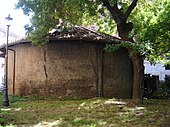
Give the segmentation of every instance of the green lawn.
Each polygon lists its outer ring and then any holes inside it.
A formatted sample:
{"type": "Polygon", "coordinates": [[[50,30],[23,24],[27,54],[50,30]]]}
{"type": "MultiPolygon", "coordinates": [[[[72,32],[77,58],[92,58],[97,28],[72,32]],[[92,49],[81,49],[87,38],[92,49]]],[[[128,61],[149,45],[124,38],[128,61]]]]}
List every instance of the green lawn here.
{"type": "MultiPolygon", "coordinates": [[[[4,125],[8,125],[30,127],[170,127],[170,122],[168,121],[170,118],[170,100],[145,100],[143,105],[137,107],[131,103],[131,100],[118,100],[114,99],[98,98],[82,100],[78,99],[70,100],[56,100],[52,99],[44,100],[33,100],[33,98],[29,99],[13,98],[9,99],[14,103],[10,103],[10,107],[6,109],[1,108],[0,122],[4,125]]],[[[2,97],[0,100],[2,101],[2,97]]]]}

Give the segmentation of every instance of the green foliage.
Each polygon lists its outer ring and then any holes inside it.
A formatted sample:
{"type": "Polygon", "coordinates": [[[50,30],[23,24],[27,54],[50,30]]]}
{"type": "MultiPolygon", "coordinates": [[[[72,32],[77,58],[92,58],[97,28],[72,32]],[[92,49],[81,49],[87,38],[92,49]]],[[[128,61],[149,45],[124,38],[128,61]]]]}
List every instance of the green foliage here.
{"type": "Polygon", "coordinates": [[[131,34],[131,36],[133,36],[137,42],[145,46],[148,51],[147,50],[148,55],[146,56],[148,60],[153,63],[156,61],[166,62],[170,62],[170,45],[169,41],[170,35],[170,3],[168,0],[164,0],[150,1],[144,0],[140,2],[139,2],[137,7],[130,17],[129,20],[132,20],[134,23],[134,28],[131,34]]]}
{"type": "MultiPolygon", "coordinates": [[[[17,96],[9,96],[9,100],[11,104],[12,103],[22,101],[27,101],[29,100],[23,97],[17,96]]],[[[2,102],[3,98],[3,93],[0,93],[0,102],[2,102]]],[[[1,107],[1,103],[0,105],[1,107]]]]}
{"type": "Polygon", "coordinates": [[[165,78],[165,81],[161,82],[160,83],[157,88],[157,89],[154,93],[152,97],[152,98],[161,99],[170,99],[170,79],[169,78],[165,78]]]}
{"type": "Polygon", "coordinates": [[[153,56],[160,56],[164,59],[170,60],[170,28],[170,2],[164,2],[163,7],[163,9],[157,17],[157,19],[155,23],[149,25],[143,39],[146,42],[150,41],[150,47],[152,48],[152,52],[153,56]]]}
{"type": "Polygon", "coordinates": [[[29,1],[23,0],[19,0],[16,6],[18,8],[22,8],[22,9],[26,15],[31,15],[31,19],[30,23],[32,24],[28,24],[24,27],[27,29],[27,33],[34,44],[42,44],[47,41],[42,38],[42,37],[51,30],[56,27],[59,26],[69,23],[75,25],[82,25],[84,21],[90,22],[96,14],[97,7],[99,2],[96,2],[84,0],[49,0],[51,1],[45,0],[35,0],[29,1]],[[90,19],[89,21],[89,17],[91,17],[90,19]]]}
{"type": "MultiPolygon", "coordinates": [[[[130,16],[129,15],[128,21],[133,22],[134,26],[134,27],[131,33],[129,33],[129,36],[134,38],[134,39],[136,43],[132,46],[135,51],[133,52],[138,52],[143,55],[145,55],[148,60],[152,63],[154,63],[157,61],[159,61],[165,64],[170,62],[170,12],[170,2],[167,0],[159,0],[155,1],[149,0],[142,0],[138,2],[137,6],[134,10],[130,16]]],[[[123,47],[121,43],[120,45],[115,45],[109,46],[109,51],[113,50],[113,51],[119,47],[123,47]]],[[[123,6],[128,6],[128,4],[123,6]]]]}
{"type": "MultiPolygon", "coordinates": [[[[74,25],[79,25],[88,26],[92,24],[94,24],[98,26],[99,27],[99,31],[102,32],[109,34],[115,34],[116,32],[115,27],[116,29],[116,25],[110,13],[103,5],[102,1],[98,0],[49,0],[51,1],[45,0],[19,0],[17,4],[16,3],[16,8],[21,8],[26,15],[31,15],[31,20],[30,24],[28,24],[24,27],[27,29],[27,33],[34,44],[43,44],[47,41],[42,38],[42,37],[51,30],[60,26],[64,25],[68,23],[74,25]]],[[[122,12],[126,10],[130,3],[128,0],[109,0],[109,1],[112,5],[116,3],[117,3],[122,12]]]]}
{"type": "MultiPolygon", "coordinates": [[[[113,35],[113,34],[117,34],[116,25],[110,13],[103,5],[102,1],[98,0],[49,0],[51,1],[45,0],[19,0],[16,6],[17,8],[21,8],[26,15],[31,15],[31,19],[30,24],[28,24],[24,27],[27,29],[27,33],[34,44],[42,45],[48,42],[47,38],[43,38],[44,35],[54,28],[58,28],[60,26],[67,26],[68,24],[75,25],[79,25],[88,26],[95,23],[99,28],[99,32],[105,33],[113,35]]],[[[137,6],[131,13],[132,14],[128,17],[128,21],[133,22],[134,28],[130,34],[129,32],[129,36],[134,38],[135,42],[137,42],[136,46],[132,46],[136,49],[134,50],[138,49],[140,53],[145,54],[147,58],[152,62],[164,60],[164,62],[170,62],[170,38],[170,2],[167,0],[139,0],[137,6]]],[[[129,0],[108,0],[112,5],[117,4],[123,13],[127,9],[130,4],[129,0]]],[[[115,45],[112,47],[120,47],[115,45]]]]}
{"type": "MultiPolygon", "coordinates": [[[[4,118],[2,117],[2,115],[3,114],[0,108],[0,127],[1,127],[2,124],[4,124],[5,121],[4,118]]],[[[3,102],[1,101],[1,102],[3,102]]],[[[1,95],[0,95],[1,96],[1,95]]],[[[1,99],[0,100],[1,100],[1,99]]]]}
{"type": "Polygon", "coordinates": [[[23,101],[28,101],[28,99],[18,96],[11,96],[9,97],[10,103],[11,103],[23,101]]]}
{"type": "Polygon", "coordinates": [[[4,117],[3,119],[0,111],[0,127],[1,127],[1,125],[5,122],[4,117]]]}
{"type": "Polygon", "coordinates": [[[107,52],[113,52],[120,49],[121,47],[125,48],[129,48],[133,49],[133,50],[130,55],[131,57],[134,53],[135,54],[139,53],[141,55],[145,55],[146,54],[146,50],[144,46],[140,44],[136,43],[126,42],[121,42],[123,43],[111,44],[106,44],[106,46],[104,50],[107,52]]]}

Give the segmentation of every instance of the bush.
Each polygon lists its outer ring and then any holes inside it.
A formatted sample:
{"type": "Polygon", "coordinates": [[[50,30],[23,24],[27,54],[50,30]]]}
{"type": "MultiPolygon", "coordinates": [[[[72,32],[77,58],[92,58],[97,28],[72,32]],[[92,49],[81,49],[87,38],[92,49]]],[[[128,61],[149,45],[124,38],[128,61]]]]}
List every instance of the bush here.
{"type": "Polygon", "coordinates": [[[170,99],[170,79],[169,78],[165,78],[165,81],[164,82],[160,82],[159,86],[158,84],[157,90],[153,93],[152,97],[156,99],[170,99]]]}

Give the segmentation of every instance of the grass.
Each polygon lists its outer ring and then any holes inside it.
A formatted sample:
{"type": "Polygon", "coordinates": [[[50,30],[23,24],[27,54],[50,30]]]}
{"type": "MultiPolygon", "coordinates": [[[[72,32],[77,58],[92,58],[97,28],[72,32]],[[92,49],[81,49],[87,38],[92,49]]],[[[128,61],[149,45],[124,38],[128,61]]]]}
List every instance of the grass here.
{"type": "Polygon", "coordinates": [[[14,97],[9,99],[12,101],[9,108],[5,109],[1,108],[1,113],[0,117],[4,119],[1,123],[4,125],[18,126],[31,127],[169,127],[170,125],[169,118],[170,120],[170,100],[145,100],[143,105],[137,107],[131,103],[131,100],[121,100],[101,98],[88,99],[84,100],[78,99],[70,100],[72,99],[66,100],[60,100],[50,99],[44,100],[30,99],[18,98],[20,97],[14,98],[14,97]]]}

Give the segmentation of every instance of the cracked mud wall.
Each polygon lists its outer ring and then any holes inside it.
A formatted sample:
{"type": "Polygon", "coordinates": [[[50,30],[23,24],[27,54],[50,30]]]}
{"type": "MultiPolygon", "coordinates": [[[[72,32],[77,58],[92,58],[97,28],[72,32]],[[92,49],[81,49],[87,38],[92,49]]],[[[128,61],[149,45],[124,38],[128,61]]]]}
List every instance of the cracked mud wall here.
{"type": "Polygon", "coordinates": [[[133,75],[133,70],[131,60],[127,50],[122,48],[117,51],[113,53],[107,53],[105,52],[103,56],[103,86],[104,96],[108,97],[123,98],[130,98],[132,97],[132,93],[133,75]]]}
{"type": "MultiPolygon", "coordinates": [[[[12,47],[16,52],[16,75],[15,90],[18,95],[27,96],[33,95],[44,96],[68,97],[94,97],[96,93],[95,80],[95,75],[92,68],[89,55],[91,54],[89,48],[90,45],[81,43],[68,42],[68,43],[59,42],[57,43],[51,43],[45,46],[41,47],[34,46],[30,44],[25,44],[17,45],[12,47]]],[[[9,72],[12,73],[12,67],[9,72]]],[[[12,64],[12,61],[9,63],[12,64]]]]}
{"type": "MultiPolygon", "coordinates": [[[[21,44],[10,47],[16,51],[16,52],[15,93],[22,96],[34,96],[32,95],[41,96],[68,97],[83,97],[87,98],[91,97],[95,97],[97,93],[101,91],[101,85],[103,85],[103,95],[107,97],[121,97],[121,95],[129,97],[131,96],[132,85],[131,68],[132,70],[131,64],[126,51],[118,51],[115,55],[106,53],[104,53],[103,58],[103,75],[99,74],[98,72],[100,68],[99,61],[101,46],[103,47],[105,46],[96,43],[86,42],[57,41],[59,42],[53,42],[41,47],[34,46],[28,43],[26,44],[21,44]],[[98,80],[102,77],[99,76],[103,76],[103,80],[98,80]],[[124,76],[121,78],[119,77],[124,76]],[[126,73],[123,72],[126,71],[126,73]]],[[[11,51],[8,56],[12,58],[9,62],[9,79],[11,84],[13,79],[12,75],[13,71],[12,64],[13,66],[12,53],[11,51]]],[[[10,85],[9,93],[12,93],[11,85],[10,85]]]]}

